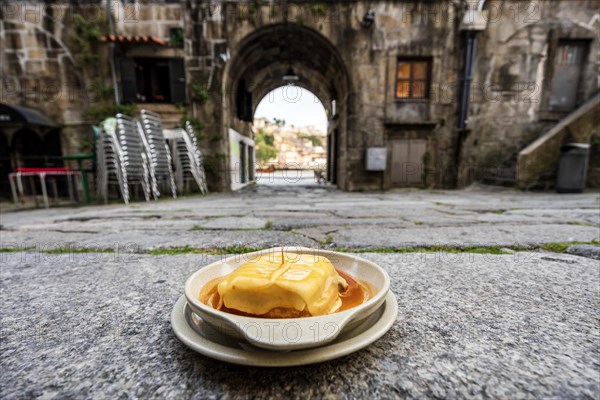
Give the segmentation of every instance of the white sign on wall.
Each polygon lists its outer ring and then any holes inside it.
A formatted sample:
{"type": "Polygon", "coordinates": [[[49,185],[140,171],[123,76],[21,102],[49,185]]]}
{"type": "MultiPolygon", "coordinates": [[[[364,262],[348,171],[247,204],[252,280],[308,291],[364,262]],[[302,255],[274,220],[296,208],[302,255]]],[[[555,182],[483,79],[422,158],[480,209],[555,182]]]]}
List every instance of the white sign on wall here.
{"type": "Polygon", "coordinates": [[[367,147],[366,168],[367,171],[385,171],[387,164],[387,147],[367,147]]]}

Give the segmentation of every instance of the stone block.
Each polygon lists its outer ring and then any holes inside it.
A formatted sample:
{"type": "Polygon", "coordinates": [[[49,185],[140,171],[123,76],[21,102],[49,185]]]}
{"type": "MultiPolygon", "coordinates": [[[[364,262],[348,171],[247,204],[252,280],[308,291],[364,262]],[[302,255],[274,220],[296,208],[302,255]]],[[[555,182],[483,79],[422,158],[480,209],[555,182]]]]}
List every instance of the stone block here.
{"type": "Polygon", "coordinates": [[[44,33],[40,32],[36,32],[36,39],[39,44],[39,47],[46,48],[47,46],[47,35],[44,33]]]}
{"type": "Polygon", "coordinates": [[[20,16],[21,20],[28,24],[39,24],[41,23],[44,10],[43,11],[44,4],[37,2],[23,2],[20,16]]]}
{"type": "Polygon", "coordinates": [[[45,40],[40,42],[38,39],[37,35],[36,35],[31,32],[27,32],[26,34],[21,35],[22,45],[23,48],[32,48],[45,47],[45,40]]]}
{"type": "Polygon", "coordinates": [[[196,68],[199,66],[199,62],[198,58],[188,58],[185,60],[185,64],[187,68],[196,68]]]}
{"type": "Polygon", "coordinates": [[[52,49],[54,50],[50,50],[46,51],[47,58],[50,59],[56,59],[61,56],[64,52],[60,50],[58,50],[52,49]]]}
{"type": "MultiPolygon", "coordinates": [[[[62,118],[65,124],[78,124],[82,123],[83,119],[81,115],[81,110],[76,108],[72,108],[70,109],[66,109],[63,113],[62,118]]],[[[80,152],[79,147],[79,135],[76,135],[75,131],[74,134],[68,136],[71,138],[72,148],[77,150],[73,152],[80,152]]],[[[73,129],[77,129],[75,126],[73,129]]]]}
{"type": "Polygon", "coordinates": [[[396,30],[398,27],[398,23],[399,19],[397,16],[387,15],[379,15],[377,19],[377,27],[385,31],[388,30],[396,30]]]}
{"type": "Polygon", "coordinates": [[[44,49],[38,48],[36,49],[31,49],[27,51],[27,55],[29,59],[46,59],[46,52],[44,49]]]}
{"type": "Polygon", "coordinates": [[[17,31],[17,30],[21,31],[25,30],[25,25],[21,23],[18,23],[14,21],[8,21],[4,22],[4,23],[6,31],[13,30],[17,31]]]}
{"type": "Polygon", "coordinates": [[[56,80],[60,78],[61,74],[60,64],[56,61],[46,61],[45,64],[46,71],[48,76],[56,80]]]}
{"type": "Polygon", "coordinates": [[[21,33],[7,33],[6,36],[5,41],[6,39],[7,48],[18,49],[22,47],[21,33]]]}
{"type": "Polygon", "coordinates": [[[45,64],[43,61],[37,60],[28,60],[25,64],[25,69],[28,75],[37,76],[44,74],[45,70],[45,64]]]}
{"type": "Polygon", "coordinates": [[[567,248],[566,253],[576,255],[583,257],[592,258],[590,259],[600,260],[600,246],[594,245],[572,245],[567,248]]]}
{"type": "Polygon", "coordinates": [[[162,19],[169,21],[179,21],[181,18],[181,7],[179,6],[165,6],[165,7],[162,11],[162,19]]]}
{"type": "Polygon", "coordinates": [[[15,58],[15,60],[11,61],[7,61],[6,66],[6,71],[8,76],[15,77],[23,75],[23,71],[21,63],[17,60],[16,59],[13,54],[10,55],[11,58],[15,58]]]}
{"type": "Polygon", "coordinates": [[[137,14],[140,21],[152,21],[154,20],[153,11],[155,6],[151,5],[146,5],[148,6],[140,6],[139,9],[139,13],[137,14]]]}

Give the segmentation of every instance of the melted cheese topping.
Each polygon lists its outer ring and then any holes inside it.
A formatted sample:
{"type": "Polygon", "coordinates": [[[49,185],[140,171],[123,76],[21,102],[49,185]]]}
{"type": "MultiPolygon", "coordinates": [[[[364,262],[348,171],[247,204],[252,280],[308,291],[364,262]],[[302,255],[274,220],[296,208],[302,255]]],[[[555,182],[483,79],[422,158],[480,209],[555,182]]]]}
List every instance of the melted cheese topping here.
{"type": "Polygon", "coordinates": [[[263,256],[258,260],[245,263],[223,279],[217,288],[221,300],[221,304],[228,308],[256,315],[265,314],[276,308],[293,309],[300,311],[308,310],[311,316],[325,315],[337,311],[341,305],[339,293],[347,287],[347,283],[337,272],[329,260],[325,257],[306,254],[299,255],[295,254],[285,258],[280,255],[263,256]]]}

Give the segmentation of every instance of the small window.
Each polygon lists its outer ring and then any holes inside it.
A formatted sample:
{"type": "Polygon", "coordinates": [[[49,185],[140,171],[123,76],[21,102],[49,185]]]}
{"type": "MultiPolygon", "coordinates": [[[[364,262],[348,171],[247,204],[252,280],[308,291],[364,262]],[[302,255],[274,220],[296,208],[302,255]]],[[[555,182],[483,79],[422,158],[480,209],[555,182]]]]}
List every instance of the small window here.
{"type": "Polygon", "coordinates": [[[177,48],[183,48],[184,46],[184,33],[183,28],[177,27],[173,28],[170,28],[169,33],[169,42],[172,47],[177,48]]]}
{"type": "Polygon", "coordinates": [[[183,58],[140,58],[123,58],[121,61],[121,74],[123,102],[145,103],[177,103],[186,101],[185,84],[185,72],[183,58]]]}
{"type": "Polygon", "coordinates": [[[397,64],[396,99],[406,100],[415,99],[427,99],[429,96],[429,86],[431,66],[431,59],[407,59],[399,58],[397,64]]]}

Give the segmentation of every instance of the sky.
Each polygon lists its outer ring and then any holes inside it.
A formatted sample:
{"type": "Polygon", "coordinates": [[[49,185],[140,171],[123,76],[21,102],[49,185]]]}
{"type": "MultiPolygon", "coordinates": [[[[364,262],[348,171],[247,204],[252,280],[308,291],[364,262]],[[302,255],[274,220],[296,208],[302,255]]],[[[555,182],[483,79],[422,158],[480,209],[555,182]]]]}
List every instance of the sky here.
{"type": "Polygon", "coordinates": [[[288,125],[301,126],[305,126],[312,125],[323,132],[327,132],[327,117],[323,105],[314,94],[306,89],[296,86],[285,86],[276,89],[271,92],[261,100],[256,110],[254,117],[259,118],[263,117],[272,120],[275,118],[284,119],[288,125]]]}

